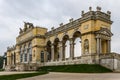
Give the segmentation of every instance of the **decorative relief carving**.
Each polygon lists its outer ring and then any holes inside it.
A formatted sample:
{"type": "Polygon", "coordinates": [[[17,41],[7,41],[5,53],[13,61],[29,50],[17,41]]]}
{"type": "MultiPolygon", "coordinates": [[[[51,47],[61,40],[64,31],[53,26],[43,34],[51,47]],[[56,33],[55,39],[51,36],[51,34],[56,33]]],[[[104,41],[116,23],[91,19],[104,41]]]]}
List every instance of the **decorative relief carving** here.
{"type": "Polygon", "coordinates": [[[84,30],[87,29],[88,29],[89,25],[84,25],[84,30]]]}

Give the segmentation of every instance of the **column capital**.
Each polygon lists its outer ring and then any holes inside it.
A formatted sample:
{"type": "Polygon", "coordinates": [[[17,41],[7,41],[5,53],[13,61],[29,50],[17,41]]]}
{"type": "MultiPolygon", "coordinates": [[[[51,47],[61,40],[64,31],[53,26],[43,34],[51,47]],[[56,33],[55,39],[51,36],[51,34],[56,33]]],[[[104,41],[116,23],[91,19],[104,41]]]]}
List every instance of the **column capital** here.
{"type": "Polygon", "coordinates": [[[59,41],[59,42],[58,46],[61,47],[63,46],[63,41],[59,41]]]}
{"type": "Polygon", "coordinates": [[[69,41],[70,41],[70,45],[72,45],[73,44],[74,46],[74,38],[70,38],[69,41]]]}

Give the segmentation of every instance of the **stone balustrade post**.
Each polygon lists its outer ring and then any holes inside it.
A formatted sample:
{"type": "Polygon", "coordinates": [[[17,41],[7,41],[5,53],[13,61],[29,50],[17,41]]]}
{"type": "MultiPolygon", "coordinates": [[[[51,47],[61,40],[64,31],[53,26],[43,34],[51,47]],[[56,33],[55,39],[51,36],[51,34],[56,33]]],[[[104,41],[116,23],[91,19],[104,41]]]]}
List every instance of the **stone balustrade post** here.
{"type": "Polygon", "coordinates": [[[74,57],[74,42],[72,37],[70,40],[70,59],[73,59],[74,57]]]}
{"type": "Polygon", "coordinates": [[[63,44],[61,40],[59,43],[59,60],[62,61],[63,57],[63,44]]]}

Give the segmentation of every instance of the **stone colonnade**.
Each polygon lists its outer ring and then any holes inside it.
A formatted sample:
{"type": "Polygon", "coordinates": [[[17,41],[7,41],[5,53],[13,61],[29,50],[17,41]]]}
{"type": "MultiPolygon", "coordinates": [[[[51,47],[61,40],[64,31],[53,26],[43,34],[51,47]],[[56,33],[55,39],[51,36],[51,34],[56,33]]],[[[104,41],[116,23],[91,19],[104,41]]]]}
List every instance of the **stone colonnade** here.
{"type": "MultiPolygon", "coordinates": [[[[99,54],[103,53],[102,50],[102,40],[105,40],[101,38],[96,38],[97,42],[97,54],[99,54]]],[[[106,53],[110,53],[111,51],[111,40],[108,39],[104,41],[106,41],[106,50],[107,48],[106,53]]]]}
{"type": "MultiPolygon", "coordinates": [[[[55,59],[55,53],[54,49],[55,49],[54,43],[51,43],[51,61],[54,61],[59,60],[60,61],[65,60],[65,47],[66,47],[64,43],[62,42],[64,41],[59,41],[58,44],[57,48],[58,46],[58,55],[60,56],[56,57],[59,59],[55,59]]],[[[72,38],[67,40],[71,41],[70,42],[69,46],[70,45],[69,50],[70,52],[69,51],[70,57],[69,58],[70,60],[74,59],[74,45],[75,47],[74,39],[72,38]]]]}

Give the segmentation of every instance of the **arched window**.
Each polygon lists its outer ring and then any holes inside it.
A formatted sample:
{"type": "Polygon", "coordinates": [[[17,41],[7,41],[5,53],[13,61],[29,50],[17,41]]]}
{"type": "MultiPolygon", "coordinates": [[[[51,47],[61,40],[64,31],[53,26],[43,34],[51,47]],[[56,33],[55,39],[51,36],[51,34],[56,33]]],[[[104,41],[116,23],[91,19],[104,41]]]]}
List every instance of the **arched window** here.
{"type": "Polygon", "coordinates": [[[24,62],[27,62],[27,47],[28,46],[24,45],[24,62]]]}
{"type": "Polygon", "coordinates": [[[69,36],[67,35],[66,34],[63,38],[63,60],[70,57],[70,45],[69,36]]]}
{"type": "Polygon", "coordinates": [[[90,40],[86,39],[84,41],[84,53],[87,54],[89,53],[89,41],[90,40]]]}
{"type": "Polygon", "coordinates": [[[24,61],[23,60],[23,55],[22,50],[22,46],[20,46],[20,62],[24,61]]]}
{"type": "Polygon", "coordinates": [[[47,44],[47,48],[46,46],[47,50],[47,60],[50,61],[51,59],[51,53],[52,55],[51,50],[51,41],[48,41],[47,44]]]}
{"type": "Polygon", "coordinates": [[[28,51],[29,61],[32,61],[32,46],[31,41],[28,45],[28,51]]]}

